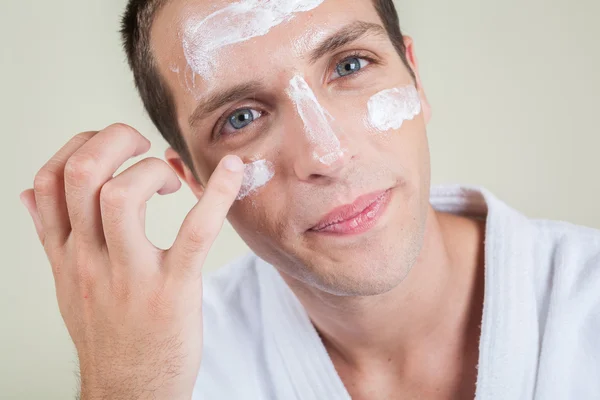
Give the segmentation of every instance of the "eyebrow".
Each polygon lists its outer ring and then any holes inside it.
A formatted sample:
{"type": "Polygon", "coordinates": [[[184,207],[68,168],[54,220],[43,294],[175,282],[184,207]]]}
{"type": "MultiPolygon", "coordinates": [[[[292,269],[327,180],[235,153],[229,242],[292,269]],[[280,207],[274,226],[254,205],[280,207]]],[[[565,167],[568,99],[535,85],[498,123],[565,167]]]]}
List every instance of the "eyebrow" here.
{"type": "Polygon", "coordinates": [[[355,21],[343,27],[325,39],[313,50],[310,53],[309,59],[311,64],[313,64],[319,59],[325,55],[333,52],[367,35],[372,34],[377,36],[386,35],[385,29],[380,25],[373,23],[361,21],[355,21]]]}
{"type": "MultiPolygon", "coordinates": [[[[309,54],[309,61],[311,65],[325,55],[335,51],[369,34],[378,35],[386,35],[385,29],[380,25],[373,23],[361,21],[354,21],[335,32],[326,38],[314,49],[309,54]]],[[[260,81],[252,81],[233,86],[233,87],[218,91],[207,96],[207,98],[201,100],[188,120],[190,127],[193,127],[208,115],[225,105],[241,99],[253,96],[256,92],[260,91],[264,88],[264,84],[260,81]]]]}
{"type": "Polygon", "coordinates": [[[200,101],[196,108],[188,120],[190,127],[193,127],[208,114],[209,114],[229,103],[252,96],[263,88],[263,83],[259,81],[253,81],[240,84],[227,89],[221,90],[209,95],[208,97],[200,101]]]}

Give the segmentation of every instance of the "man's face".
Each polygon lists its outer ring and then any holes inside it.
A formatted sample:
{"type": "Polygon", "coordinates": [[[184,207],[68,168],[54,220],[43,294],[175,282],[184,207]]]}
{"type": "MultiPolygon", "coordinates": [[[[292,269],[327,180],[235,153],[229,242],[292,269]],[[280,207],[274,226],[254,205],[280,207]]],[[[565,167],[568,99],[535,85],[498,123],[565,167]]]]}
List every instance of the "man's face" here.
{"type": "MultiPolygon", "coordinates": [[[[425,129],[428,106],[421,86],[416,93],[415,82],[390,41],[371,0],[289,0],[195,1],[173,0],[159,13],[152,30],[153,49],[160,72],[174,95],[178,120],[201,182],[205,184],[223,155],[235,154],[254,167],[255,178],[265,185],[258,185],[233,206],[227,219],[254,252],[289,276],[330,293],[342,295],[372,295],[390,290],[401,282],[420,252],[428,207],[429,185],[429,154],[425,129]]],[[[193,186],[191,174],[187,182],[193,186]]]]}

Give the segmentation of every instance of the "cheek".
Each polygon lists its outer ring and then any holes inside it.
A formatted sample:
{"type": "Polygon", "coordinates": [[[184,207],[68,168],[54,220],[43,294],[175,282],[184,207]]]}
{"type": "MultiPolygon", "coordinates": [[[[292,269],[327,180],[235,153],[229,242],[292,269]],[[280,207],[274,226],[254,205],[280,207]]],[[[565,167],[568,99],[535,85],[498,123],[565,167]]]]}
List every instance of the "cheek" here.
{"type": "Polygon", "coordinates": [[[288,223],[290,203],[278,191],[278,183],[274,180],[271,185],[256,192],[245,200],[234,202],[227,219],[247,245],[258,255],[263,258],[268,255],[280,250],[283,243],[293,241],[289,236],[290,232],[288,223]]]}
{"type": "Polygon", "coordinates": [[[418,91],[414,85],[406,85],[380,91],[371,97],[362,96],[356,97],[349,95],[340,98],[338,105],[333,112],[334,114],[336,127],[339,127],[340,131],[347,132],[363,133],[369,136],[378,135],[383,137],[382,133],[401,129],[407,121],[411,121],[423,111],[418,91]]]}
{"type": "Polygon", "coordinates": [[[367,102],[365,124],[366,128],[372,133],[372,137],[377,139],[379,151],[389,153],[390,157],[401,160],[404,165],[413,170],[411,174],[428,175],[429,151],[425,126],[422,118],[417,117],[423,112],[419,93],[414,85],[402,85],[394,88],[383,90],[370,97],[367,102]]]}
{"type": "Polygon", "coordinates": [[[236,200],[241,200],[250,195],[257,192],[261,188],[264,186],[274,177],[275,173],[274,165],[270,162],[266,160],[259,160],[245,165],[244,177],[242,183],[240,191],[236,200]]]}
{"type": "Polygon", "coordinates": [[[380,132],[400,129],[405,121],[413,120],[421,111],[421,104],[418,92],[414,85],[406,86],[384,90],[376,94],[369,99],[367,106],[367,121],[368,126],[380,132]]]}

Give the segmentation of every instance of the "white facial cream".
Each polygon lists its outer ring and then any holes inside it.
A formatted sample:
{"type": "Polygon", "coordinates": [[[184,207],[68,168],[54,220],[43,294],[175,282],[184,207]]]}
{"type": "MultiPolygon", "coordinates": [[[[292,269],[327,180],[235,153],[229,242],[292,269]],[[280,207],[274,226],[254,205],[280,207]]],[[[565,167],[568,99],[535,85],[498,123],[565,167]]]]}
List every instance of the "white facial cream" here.
{"type": "Polygon", "coordinates": [[[418,92],[414,85],[400,87],[382,91],[371,97],[368,103],[368,119],[370,125],[380,131],[387,131],[393,129],[399,129],[402,125],[404,121],[411,120],[421,112],[421,104],[418,92]]]}
{"type": "Polygon", "coordinates": [[[328,165],[333,163],[343,155],[339,140],[333,131],[329,123],[328,118],[333,119],[324,109],[319,103],[311,89],[302,76],[294,76],[290,82],[290,86],[287,92],[289,96],[296,106],[298,113],[304,124],[306,133],[311,143],[315,145],[314,157],[322,163],[328,165]]]}
{"type": "Polygon", "coordinates": [[[185,25],[183,31],[183,49],[187,62],[193,71],[207,79],[215,66],[217,53],[221,48],[267,34],[274,27],[293,18],[295,13],[304,12],[311,10],[319,6],[324,0],[243,0],[231,4],[201,20],[191,19],[185,25]]]}
{"type": "Polygon", "coordinates": [[[243,199],[268,183],[273,178],[275,173],[273,164],[271,162],[264,160],[259,160],[245,165],[244,177],[242,183],[240,191],[236,200],[241,200],[243,199]]]}

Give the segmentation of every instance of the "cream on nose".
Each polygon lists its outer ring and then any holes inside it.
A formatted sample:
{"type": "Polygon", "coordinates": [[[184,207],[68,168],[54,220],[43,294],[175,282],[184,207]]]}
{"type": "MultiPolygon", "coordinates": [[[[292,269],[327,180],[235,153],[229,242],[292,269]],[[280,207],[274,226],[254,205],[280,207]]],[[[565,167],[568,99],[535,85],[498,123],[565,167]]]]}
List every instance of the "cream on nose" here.
{"type": "Polygon", "coordinates": [[[321,163],[326,165],[330,165],[336,162],[344,154],[338,138],[335,134],[329,122],[333,119],[319,103],[314,93],[302,76],[296,75],[290,80],[290,84],[287,91],[288,95],[295,105],[298,113],[304,124],[304,130],[313,148],[313,157],[321,163]]]}

